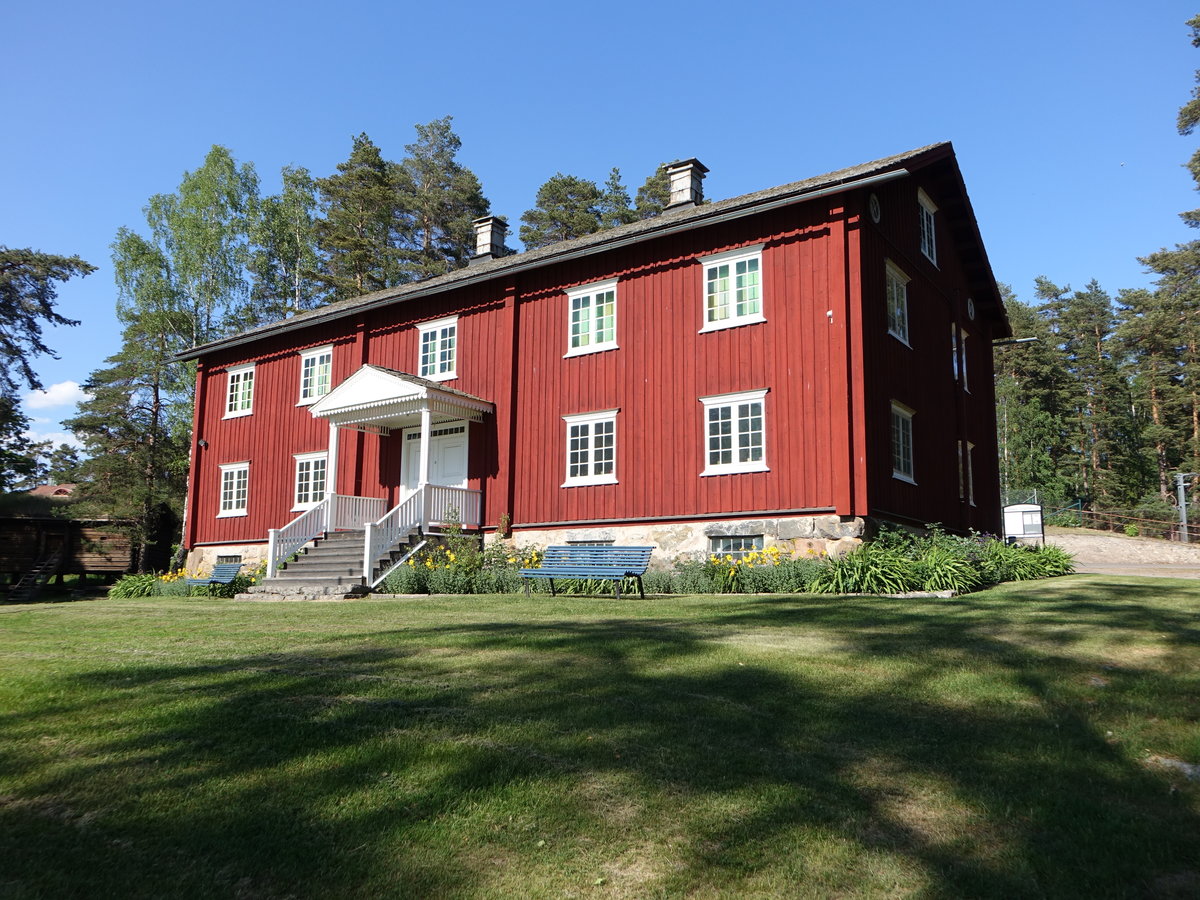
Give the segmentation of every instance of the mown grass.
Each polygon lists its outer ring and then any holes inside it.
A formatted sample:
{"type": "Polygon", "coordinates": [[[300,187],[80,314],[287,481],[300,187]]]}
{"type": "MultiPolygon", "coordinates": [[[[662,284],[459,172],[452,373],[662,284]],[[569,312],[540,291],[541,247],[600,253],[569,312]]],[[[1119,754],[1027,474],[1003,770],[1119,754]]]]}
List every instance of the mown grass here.
{"type": "Polygon", "coordinates": [[[477,597],[282,604],[167,598],[0,607],[0,897],[649,897],[794,896],[1049,897],[1194,896],[1200,893],[1200,786],[1157,759],[1200,763],[1200,583],[1092,576],[1007,586],[949,601],[789,596],[650,599],[477,597]]]}

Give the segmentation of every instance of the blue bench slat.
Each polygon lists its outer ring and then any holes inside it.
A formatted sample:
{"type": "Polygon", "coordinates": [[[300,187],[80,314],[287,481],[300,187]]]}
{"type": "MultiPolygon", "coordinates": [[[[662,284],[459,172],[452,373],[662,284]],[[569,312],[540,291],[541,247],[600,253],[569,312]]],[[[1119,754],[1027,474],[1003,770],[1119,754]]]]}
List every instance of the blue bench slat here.
{"type": "Polygon", "coordinates": [[[186,580],[189,585],[228,584],[239,574],[242,564],[238,563],[215,564],[208,578],[190,578],[186,580]]]}
{"type": "Polygon", "coordinates": [[[642,546],[559,546],[546,547],[539,568],[520,569],[519,574],[524,578],[542,578],[549,579],[552,595],[554,591],[553,578],[596,578],[614,581],[614,592],[619,598],[620,582],[625,577],[636,577],[640,593],[644,596],[641,579],[647,568],[654,548],[642,546]]]}

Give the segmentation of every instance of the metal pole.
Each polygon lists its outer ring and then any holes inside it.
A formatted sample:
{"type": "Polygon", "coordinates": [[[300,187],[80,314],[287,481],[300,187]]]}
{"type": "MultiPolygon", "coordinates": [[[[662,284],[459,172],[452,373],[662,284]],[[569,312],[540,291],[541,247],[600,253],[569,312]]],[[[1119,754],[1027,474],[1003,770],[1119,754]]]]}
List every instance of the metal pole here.
{"type": "Polygon", "coordinates": [[[1187,506],[1186,491],[1184,483],[1184,479],[1195,477],[1195,473],[1176,473],[1175,477],[1180,520],[1180,540],[1188,544],[1189,540],[1187,506]]]}

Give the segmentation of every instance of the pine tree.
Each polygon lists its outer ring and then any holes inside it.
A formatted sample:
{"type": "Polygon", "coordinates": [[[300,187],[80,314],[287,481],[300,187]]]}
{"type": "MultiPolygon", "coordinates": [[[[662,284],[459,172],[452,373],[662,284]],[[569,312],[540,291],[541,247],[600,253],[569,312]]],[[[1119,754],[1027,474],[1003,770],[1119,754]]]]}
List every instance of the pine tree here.
{"type": "Polygon", "coordinates": [[[638,219],[646,219],[659,215],[668,205],[670,197],[670,184],[665,163],[659,165],[653,175],[649,176],[637,192],[635,202],[635,209],[638,219]]]}
{"type": "Polygon", "coordinates": [[[525,212],[521,218],[520,239],[527,249],[536,249],[556,242],[592,234],[601,229],[601,206],[603,194],[595,182],[573,176],[557,173],[538,189],[535,207],[525,212]]]}
{"type": "Polygon", "coordinates": [[[1014,336],[1018,338],[1037,338],[1034,342],[1005,345],[997,348],[994,355],[998,438],[1002,490],[1006,502],[1022,502],[1035,496],[1045,504],[1060,505],[1076,498],[1072,484],[1063,475],[1066,427],[1061,407],[1066,378],[1049,324],[1036,308],[1018,301],[1008,285],[1000,284],[1000,288],[1014,336]]]}
{"type": "Polygon", "coordinates": [[[490,207],[478,178],[455,159],[462,142],[452,129],[452,117],[448,116],[423,125],[416,125],[417,141],[406,146],[406,157],[395,167],[394,180],[398,205],[404,212],[403,221],[408,224],[401,238],[405,249],[404,280],[417,280],[441,274],[466,264],[474,249],[473,220],[487,214],[490,207]]]}
{"type": "Polygon", "coordinates": [[[608,229],[636,221],[638,217],[631,205],[629,193],[622,183],[619,168],[613,167],[605,184],[598,207],[601,229],[608,229]]]}
{"type": "Polygon", "coordinates": [[[0,393],[14,394],[20,382],[33,389],[41,388],[41,384],[31,365],[31,359],[38,355],[55,355],[42,341],[42,325],[78,326],[78,321],[65,318],[55,308],[58,282],[64,282],[77,275],[86,276],[96,268],[76,256],[66,257],[38,252],[28,248],[22,249],[0,246],[0,393]]]}
{"type": "Polygon", "coordinates": [[[385,161],[379,149],[364,132],[354,138],[350,158],[337,166],[337,174],[316,181],[325,216],[316,223],[317,243],[325,261],[317,278],[330,290],[332,300],[342,300],[403,283],[403,261],[400,245],[402,234],[412,232],[411,218],[402,207],[396,189],[395,164],[385,161]]]}

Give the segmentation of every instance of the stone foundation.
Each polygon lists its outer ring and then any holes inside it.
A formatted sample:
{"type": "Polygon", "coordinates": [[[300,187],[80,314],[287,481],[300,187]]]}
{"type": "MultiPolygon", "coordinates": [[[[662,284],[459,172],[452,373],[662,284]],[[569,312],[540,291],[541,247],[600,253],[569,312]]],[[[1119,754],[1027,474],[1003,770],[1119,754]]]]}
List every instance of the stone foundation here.
{"type": "MultiPolygon", "coordinates": [[[[813,516],[640,524],[549,529],[514,529],[511,538],[517,545],[531,544],[540,547],[577,542],[605,541],[621,545],[652,545],[656,547],[651,564],[652,569],[668,567],[678,560],[708,558],[712,537],[762,535],[764,549],[775,545],[798,556],[809,554],[841,555],[861,545],[866,529],[866,522],[860,517],[844,517],[830,514],[813,516]]],[[[497,539],[494,532],[488,535],[489,542],[497,539]]]]}
{"type": "Polygon", "coordinates": [[[192,548],[186,558],[185,567],[188,572],[210,572],[218,557],[229,556],[240,556],[242,560],[243,572],[251,570],[267,560],[268,546],[266,542],[259,544],[245,544],[202,546],[192,548]]]}

